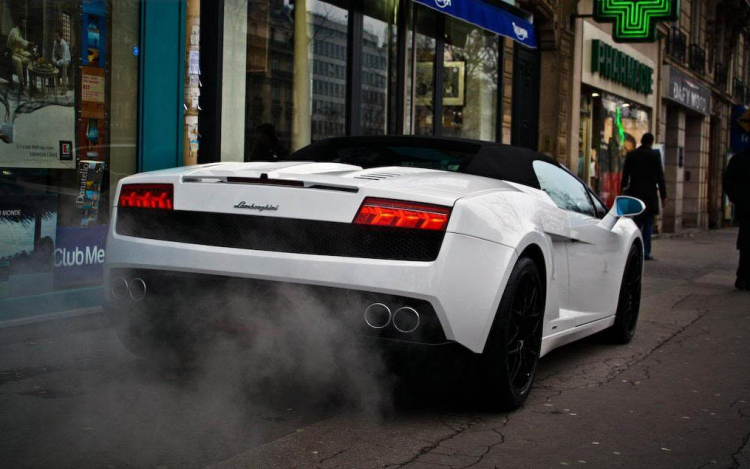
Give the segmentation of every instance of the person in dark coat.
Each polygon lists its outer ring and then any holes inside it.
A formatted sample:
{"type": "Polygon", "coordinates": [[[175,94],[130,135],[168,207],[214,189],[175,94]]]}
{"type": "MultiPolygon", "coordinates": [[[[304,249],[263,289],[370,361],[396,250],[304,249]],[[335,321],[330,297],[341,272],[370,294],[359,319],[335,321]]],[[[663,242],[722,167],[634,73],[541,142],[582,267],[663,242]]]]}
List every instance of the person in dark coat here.
{"type": "Polygon", "coordinates": [[[659,194],[663,205],[667,203],[667,197],[664,173],[662,166],[660,153],[652,148],[654,141],[654,135],[646,132],[641,139],[641,146],[627,154],[622,174],[622,182],[623,194],[637,198],[643,201],[647,207],[644,213],[636,217],[635,221],[642,233],[644,242],[644,256],[645,260],[651,260],[651,240],[654,217],[660,213],[659,202],[659,194]]]}
{"type": "Polygon", "coordinates": [[[724,175],[723,185],[729,199],[735,206],[735,215],[739,222],[740,229],[736,247],[740,252],[740,261],[735,285],[738,290],[750,290],[750,150],[745,150],[730,159],[724,175]]]}

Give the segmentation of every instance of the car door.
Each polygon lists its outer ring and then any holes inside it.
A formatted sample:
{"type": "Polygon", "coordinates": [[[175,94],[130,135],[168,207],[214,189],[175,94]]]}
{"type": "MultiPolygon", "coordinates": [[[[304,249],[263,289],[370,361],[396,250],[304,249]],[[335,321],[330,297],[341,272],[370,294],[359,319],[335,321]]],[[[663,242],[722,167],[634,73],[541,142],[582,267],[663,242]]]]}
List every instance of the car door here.
{"type": "Polygon", "coordinates": [[[570,229],[570,233],[567,248],[569,275],[569,299],[566,314],[575,316],[575,325],[582,325],[614,314],[619,289],[614,290],[612,286],[614,278],[617,241],[617,235],[600,225],[599,213],[601,209],[597,210],[586,186],[577,178],[561,167],[542,161],[536,161],[533,166],[542,188],[552,199],[558,207],[566,212],[570,229]]]}

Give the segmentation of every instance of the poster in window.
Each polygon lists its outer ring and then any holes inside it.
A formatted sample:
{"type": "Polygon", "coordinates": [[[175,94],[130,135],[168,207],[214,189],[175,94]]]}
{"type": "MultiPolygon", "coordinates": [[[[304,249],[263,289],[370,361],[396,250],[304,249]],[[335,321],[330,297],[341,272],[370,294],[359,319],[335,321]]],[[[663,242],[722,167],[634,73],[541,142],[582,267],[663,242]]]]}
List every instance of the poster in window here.
{"type": "MultiPolygon", "coordinates": [[[[461,61],[450,61],[444,62],[443,83],[443,106],[464,106],[465,102],[465,62],[461,61]]],[[[417,104],[423,106],[431,106],[432,104],[434,83],[432,62],[419,62],[417,65],[417,71],[415,91],[417,104]]]]}
{"type": "Polygon", "coordinates": [[[105,76],[104,69],[93,67],[82,67],[81,80],[81,116],[87,118],[96,118],[103,119],[105,112],[104,108],[105,100],[105,76]]]}
{"type": "Polygon", "coordinates": [[[10,26],[3,47],[7,46],[9,60],[0,65],[0,167],[19,168],[47,168],[54,169],[75,168],[69,156],[61,153],[61,143],[74,141],[75,129],[75,81],[74,52],[78,48],[64,37],[61,24],[47,20],[58,16],[60,5],[55,2],[29,2],[18,0],[7,0],[4,22],[10,26]]]}
{"type": "Polygon", "coordinates": [[[56,243],[58,200],[56,195],[25,195],[5,195],[0,198],[0,228],[3,234],[0,238],[0,298],[22,296],[47,292],[52,289],[54,254],[56,243]]]}
{"type": "Polygon", "coordinates": [[[89,65],[104,68],[106,61],[106,11],[104,0],[84,0],[83,4],[82,27],[82,47],[81,51],[82,57],[82,63],[84,66],[89,65]]]}

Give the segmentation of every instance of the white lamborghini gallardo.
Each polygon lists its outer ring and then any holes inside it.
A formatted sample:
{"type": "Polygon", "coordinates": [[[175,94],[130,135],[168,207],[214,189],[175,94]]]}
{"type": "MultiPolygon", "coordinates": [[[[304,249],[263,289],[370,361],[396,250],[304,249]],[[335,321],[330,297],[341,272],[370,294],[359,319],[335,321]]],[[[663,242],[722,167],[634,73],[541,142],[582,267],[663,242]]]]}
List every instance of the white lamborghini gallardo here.
{"type": "Polygon", "coordinates": [[[642,238],[631,218],[643,212],[643,202],[620,196],[609,211],[586,185],[550,157],[522,148],[469,140],[424,137],[388,136],[335,138],[314,143],[282,161],[210,164],[139,174],[123,179],[118,187],[107,244],[106,268],[107,312],[125,345],[141,354],[149,343],[180,341],[216,326],[222,287],[230,283],[233,296],[251,299],[278,294],[274,286],[301,288],[331,302],[338,319],[356,333],[385,341],[460,348],[477,359],[476,374],[485,388],[505,408],[517,408],[529,394],[540,357],[562,345],[604,330],[615,342],[628,342],[634,335],[639,309],[643,260],[642,238]],[[178,301],[192,308],[179,308],[178,301]]]}

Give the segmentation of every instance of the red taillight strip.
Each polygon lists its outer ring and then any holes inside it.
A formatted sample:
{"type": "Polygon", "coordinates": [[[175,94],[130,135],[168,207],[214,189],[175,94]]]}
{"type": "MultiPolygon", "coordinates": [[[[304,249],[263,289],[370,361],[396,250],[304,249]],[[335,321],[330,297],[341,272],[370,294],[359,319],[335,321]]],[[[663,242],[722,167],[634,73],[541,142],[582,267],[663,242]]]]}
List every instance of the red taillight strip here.
{"type": "Polygon", "coordinates": [[[375,226],[384,226],[439,231],[445,231],[451,211],[450,207],[386,199],[366,198],[353,221],[355,224],[375,226]]]}
{"type": "Polygon", "coordinates": [[[122,186],[119,197],[118,203],[118,207],[163,209],[166,210],[173,210],[173,185],[169,184],[129,184],[122,186]]]}

